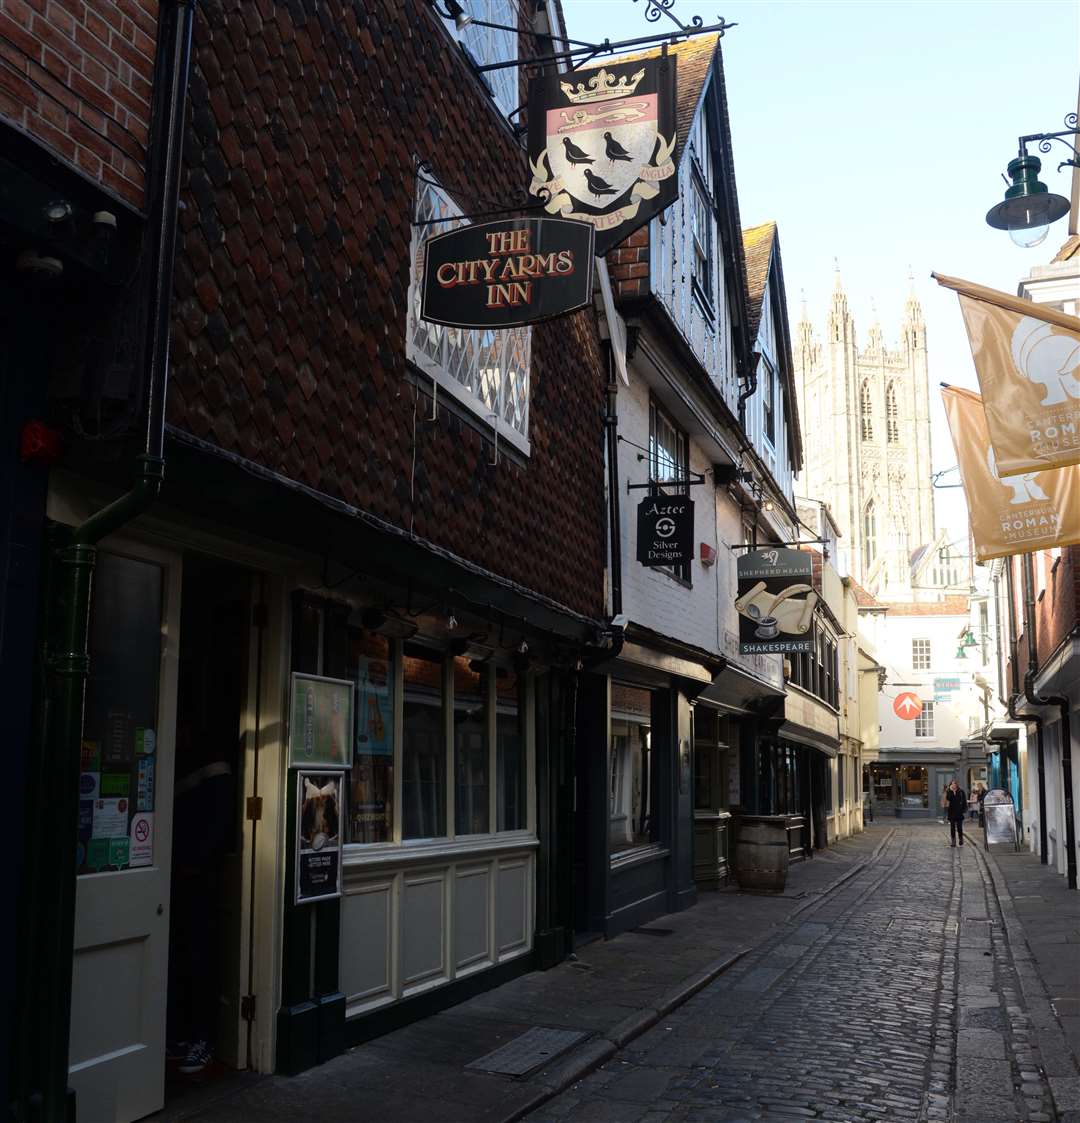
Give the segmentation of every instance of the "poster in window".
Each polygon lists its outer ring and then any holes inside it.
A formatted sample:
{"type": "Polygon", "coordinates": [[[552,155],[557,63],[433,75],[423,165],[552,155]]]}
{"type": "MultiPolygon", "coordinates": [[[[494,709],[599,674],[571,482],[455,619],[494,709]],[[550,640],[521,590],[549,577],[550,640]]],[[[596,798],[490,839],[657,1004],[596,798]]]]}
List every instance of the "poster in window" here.
{"type": "Polygon", "coordinates": [[[289,728],[289,766],[293,768],[306,767],[351,767],[353,682],[294,672],[292,676],[289,728]]]}
{"type": "Polygon", "coordinates": [[[812,557],[809,552],[776,548],[749,551],[737,561],[738,591],[735,607],[739,615],[739,654],[766,653],[808,653],[813,651],[812,626],[818,597],[812,586],[812,557]]]}
{"type": "Polygon", "coordinates": [[[357,674],[357,692],[358,702],[356,756],[392,755],[392,711],[390,695],[390,666],[388,660],[364,655],[358,657],[357,674]]]}
{"type": "Polygon", "coordinates": [[[295,900],[296,904],[309,903],[341,896],[341,858],[344,782],[344,771],[301,769],[296,772],[296,831],[295,900]]]}

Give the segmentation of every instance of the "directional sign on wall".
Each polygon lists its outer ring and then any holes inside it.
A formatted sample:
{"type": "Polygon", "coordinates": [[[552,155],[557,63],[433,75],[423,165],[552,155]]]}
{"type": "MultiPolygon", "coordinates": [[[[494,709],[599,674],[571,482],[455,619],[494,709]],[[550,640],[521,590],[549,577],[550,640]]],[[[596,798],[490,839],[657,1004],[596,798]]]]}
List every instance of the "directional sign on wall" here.
{"type": "Polygon", "coordinates": [[[897,696],[893,704],[893,711],[896,716],[905,720],[913,720],[919,716],[922,711],[922,702],[915,693],[905,692],[897,696]]]}

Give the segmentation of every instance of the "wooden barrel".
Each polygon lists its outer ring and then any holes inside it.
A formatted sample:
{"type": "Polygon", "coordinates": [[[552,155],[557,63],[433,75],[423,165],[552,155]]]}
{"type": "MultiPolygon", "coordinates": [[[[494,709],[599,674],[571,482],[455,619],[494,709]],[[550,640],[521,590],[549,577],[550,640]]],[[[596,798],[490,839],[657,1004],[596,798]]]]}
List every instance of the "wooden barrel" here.
{"type": "Polygon", "coordinates": [[[761,892],[782,892],[785,886],[789,862],[787,820],[786,816],[739,816],[735,854],[735,874],[740,888],[761,892]]]}

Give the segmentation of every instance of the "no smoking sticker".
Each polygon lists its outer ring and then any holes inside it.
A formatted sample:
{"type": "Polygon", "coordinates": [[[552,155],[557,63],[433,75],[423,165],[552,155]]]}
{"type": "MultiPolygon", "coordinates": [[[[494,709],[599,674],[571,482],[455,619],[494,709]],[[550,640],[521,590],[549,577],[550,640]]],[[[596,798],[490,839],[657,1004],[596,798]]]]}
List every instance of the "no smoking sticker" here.
{"type": "Polygon", "coordinates": [[[150,813],[138,813],[133,816],[131,825],[129,866],[133,867],[152,865],[153,855],[153,824],[154,814],[150,813]]]}

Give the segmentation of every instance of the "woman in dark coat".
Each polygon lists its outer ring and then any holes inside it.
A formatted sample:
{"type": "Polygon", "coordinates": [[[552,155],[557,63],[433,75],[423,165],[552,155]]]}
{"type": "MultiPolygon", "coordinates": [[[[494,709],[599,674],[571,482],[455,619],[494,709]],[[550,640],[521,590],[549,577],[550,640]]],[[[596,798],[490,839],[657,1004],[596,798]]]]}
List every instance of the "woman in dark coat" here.
{"type": "Polygon", "coordinates": [[[950,846],[956,846],[958,837],[960,846],[964,845],[963,829],[964,819],[967,808],[967,795],[959,786],[958,782],[954,779],[950,784],[945,794],[947,816],[950,828],[950,846]]]}

